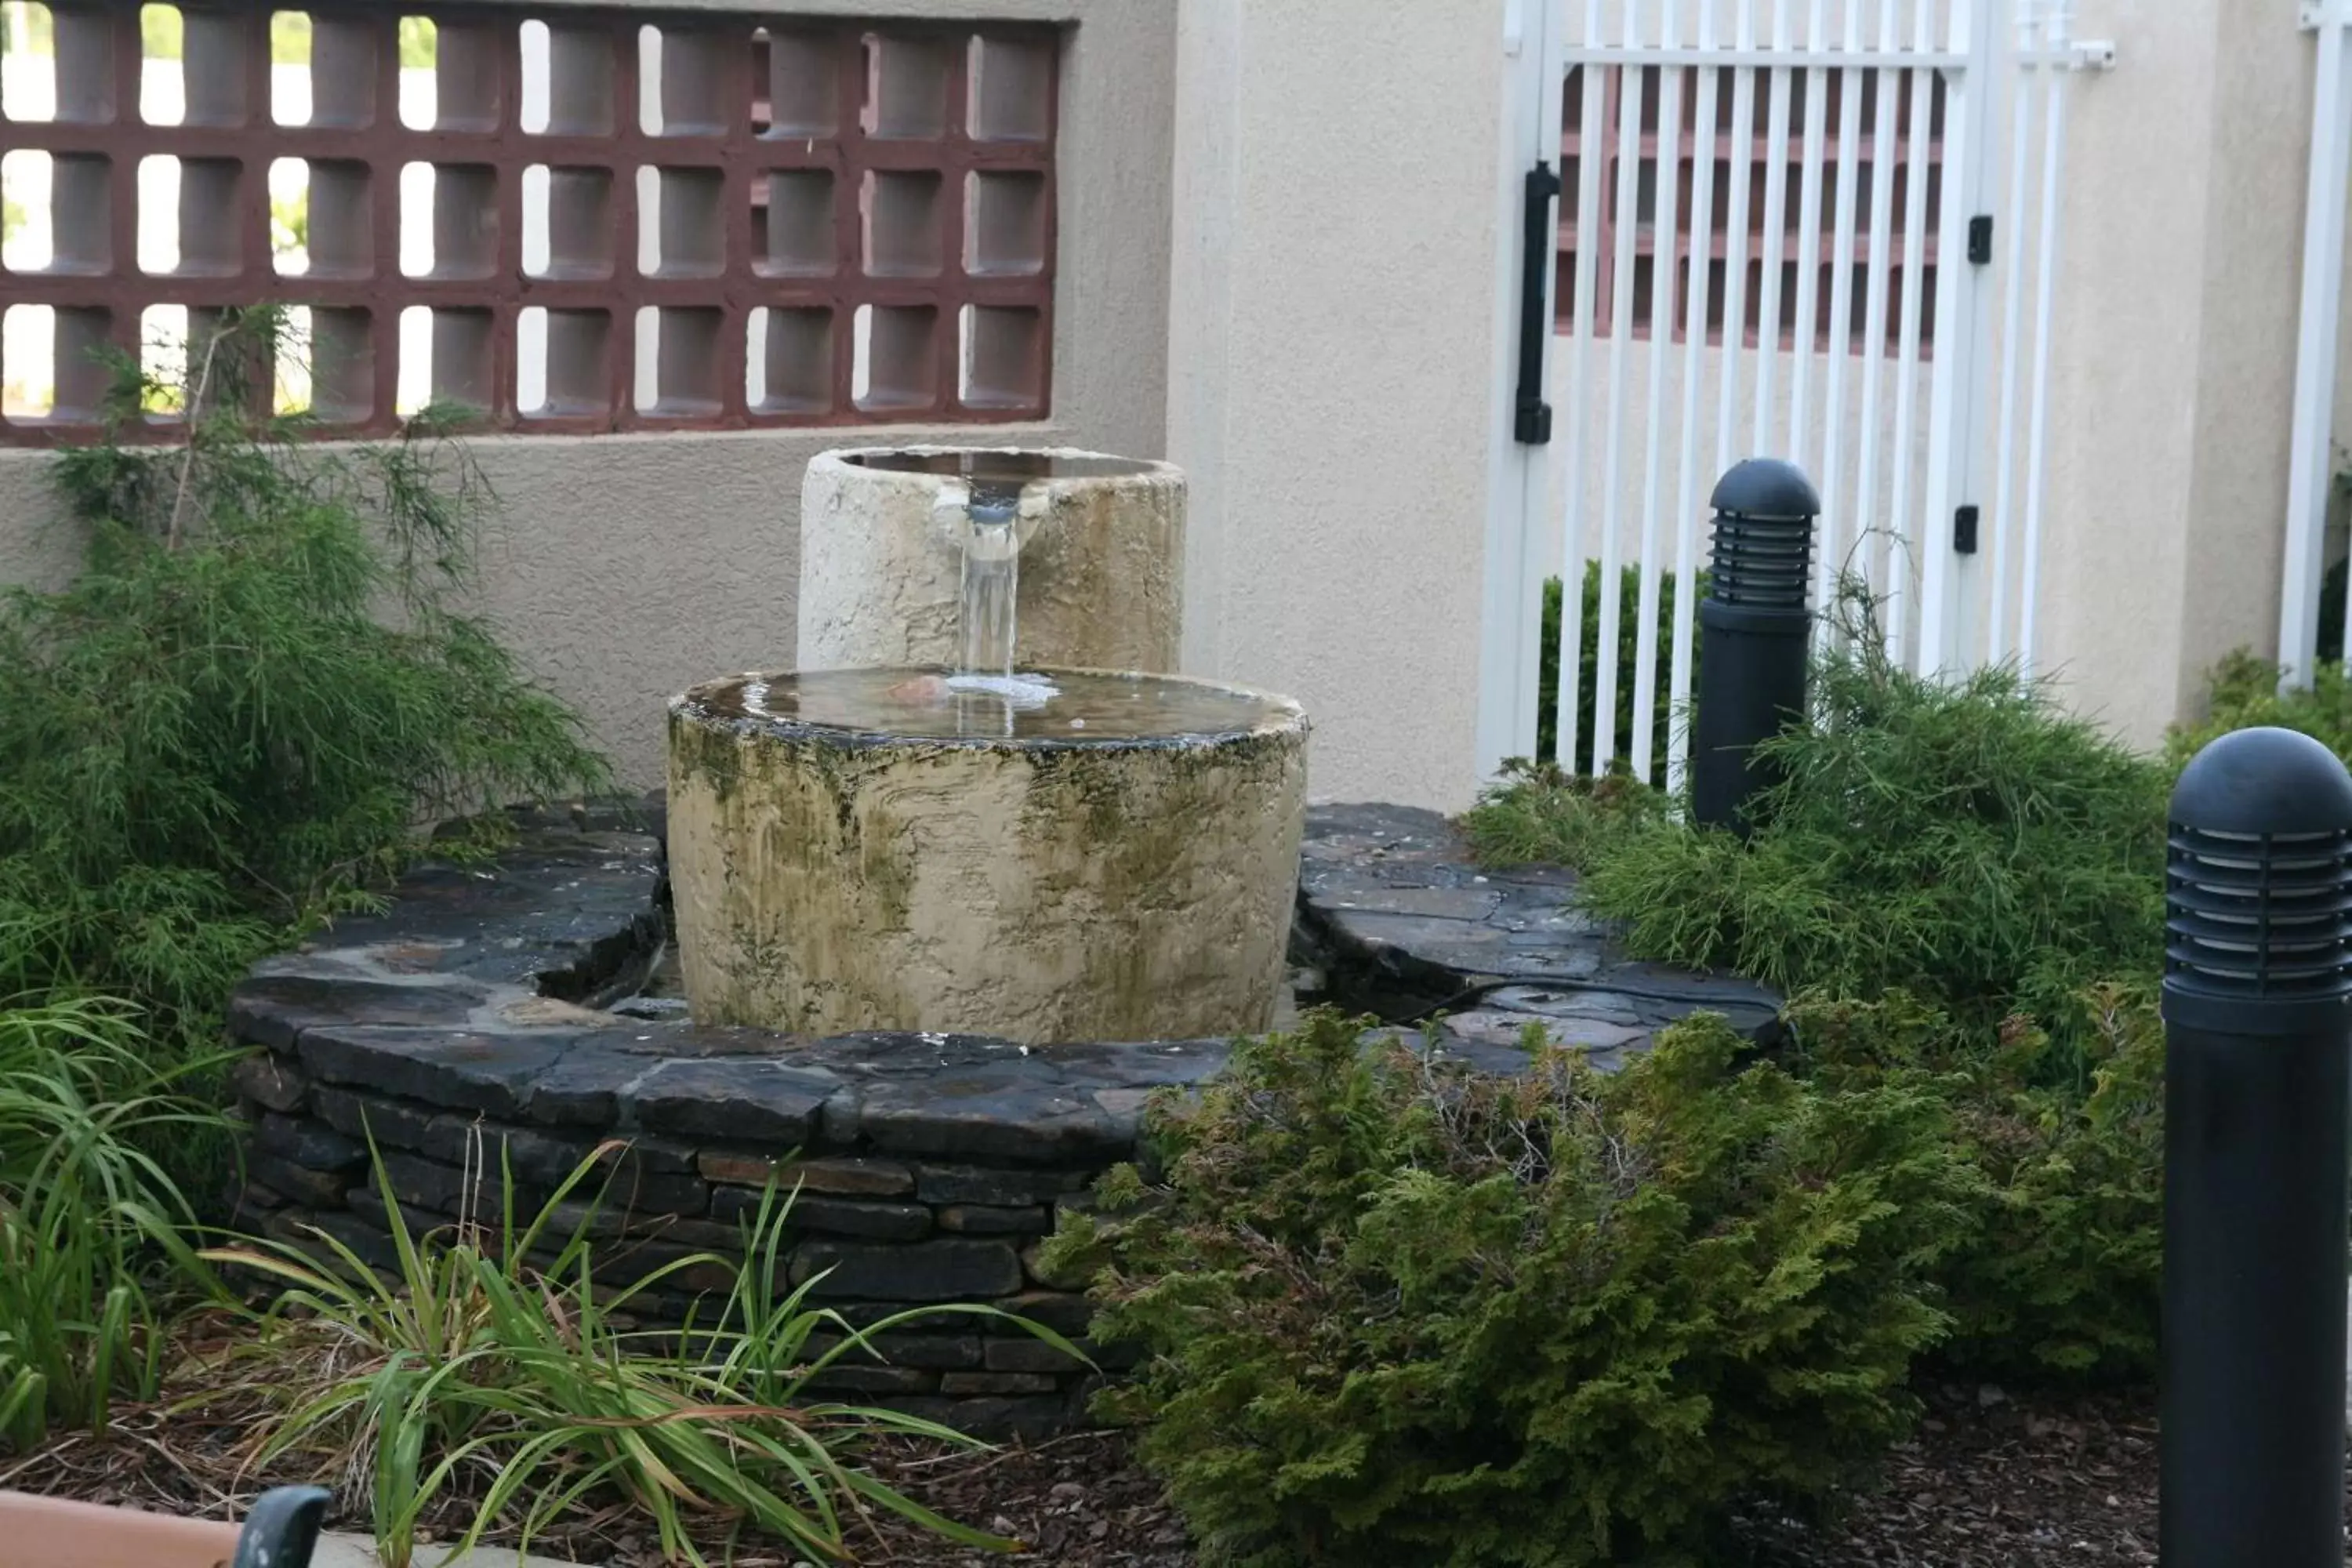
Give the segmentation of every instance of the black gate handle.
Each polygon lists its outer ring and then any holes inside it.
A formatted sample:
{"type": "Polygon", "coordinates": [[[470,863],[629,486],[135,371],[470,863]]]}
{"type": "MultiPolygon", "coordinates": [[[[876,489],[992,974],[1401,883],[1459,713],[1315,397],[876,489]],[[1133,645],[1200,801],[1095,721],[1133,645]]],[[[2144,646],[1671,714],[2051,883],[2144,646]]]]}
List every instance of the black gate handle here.
{"type": "Polygon", "coordinates": [[[1543,445],[1550,440],[1552,411],[1541,385],[1545,336],[1550,330],[1546,285],[1554,266],[1557,243],[1551,205],[1563,187],[1549,163],[1539,161],[1526,174],[1524,186],[1523,261],[1519,349],[1514,434],[1517,443],[1543,445]]]}

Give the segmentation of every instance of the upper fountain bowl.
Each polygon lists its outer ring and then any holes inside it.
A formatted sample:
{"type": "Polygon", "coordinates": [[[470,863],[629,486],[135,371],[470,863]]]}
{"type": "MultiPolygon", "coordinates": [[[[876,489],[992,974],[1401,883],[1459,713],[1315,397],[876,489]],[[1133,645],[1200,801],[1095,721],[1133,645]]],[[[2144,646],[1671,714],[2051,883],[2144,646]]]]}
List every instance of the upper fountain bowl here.
{"type": "Polygon", "coordinates": [[[1018,556],[1018,658],[1024,666],[1170,672],[1180,663],[1185,490],[1181,471],[1169,464],[1076,449],[923,446],[836,449],[812,459],[803,489],[797,667],[805,669],[959,664],[966,516],[974,504],[1012,510],[1018,556]]]}

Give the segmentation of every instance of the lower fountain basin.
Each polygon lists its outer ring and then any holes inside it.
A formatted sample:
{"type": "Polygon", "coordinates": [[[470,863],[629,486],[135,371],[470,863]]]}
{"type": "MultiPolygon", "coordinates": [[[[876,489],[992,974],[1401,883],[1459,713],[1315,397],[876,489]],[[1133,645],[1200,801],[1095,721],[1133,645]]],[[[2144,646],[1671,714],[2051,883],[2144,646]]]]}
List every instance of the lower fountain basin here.
{"type": "Polygon", "coordinates": [[[684,989],[698,1021],[820,1036],[871,1029],[987,1033],[1029,1044],[1228,1036],[1269,1027],[1280,991],[1304,810],[1306,716],[1289,700],[1186,678],[1066,670],[1023,671],[1017,689],[973,689],[937,668],[746,674],[692,689],[670,705],[669,866],[684,989]]]}

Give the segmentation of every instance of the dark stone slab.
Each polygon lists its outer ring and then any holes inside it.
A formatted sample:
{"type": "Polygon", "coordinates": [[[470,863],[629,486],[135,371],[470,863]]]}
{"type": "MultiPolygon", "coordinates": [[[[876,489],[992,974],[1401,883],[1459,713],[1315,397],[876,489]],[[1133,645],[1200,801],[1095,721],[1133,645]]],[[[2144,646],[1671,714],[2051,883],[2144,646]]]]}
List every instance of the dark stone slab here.
{"type": "MultiPolygon", "coordinates": [[[[1036,1324],[1074,1339],[1086,1333],[1092,1320],[1092,1307],[1082,1294],[1066,1291],[1032,1289],[989,1303],[993,1307],[1013,1318],[1036,1324]]],[[[992,1331],[1002,1332],[1005,1325],[998,1322],[992,1331]]]]}
{"type": "Polygon", "coordinates": [[[452,1108],[509,1117],[520,1112],[536,1079],[558,1058],[558,1041],[531,1035],[494,1031],[404,1026],[313,1026],[303,1033],[299,1049],[303,1062],[318,1079],[452,1108]]]}
{"type": "Polygon", "coordinates": [[[1001,1372],[1060,1373],[1087,1371],[1087,1363],[1036,1337],[1025,1335],[1018,1338],[987,1340],[983,1348],[983,1363],[988,1370],[1001,1372]]]}
{"type": "Polygon", "coordinates": [[[887,1054],[873,1049],[874,1036],[819,1042],[817,1048],[853,1092],[836,1096],[824,1106],[824,1134],[827,1143],[897,1154],[1031,1164],[1087,1163],[1115,1157],[1129,1143],[1088,1082],[1072,1080],[1046,1050],[1025,1051],[1011,1043],[939,1036],[887,1037],[887,1054]]]}
{"type": "MultiPolygon", "coordinates": [[[[790,1204],[787,1224],[794,1231],[901,1241],[920,1240],[933,1229],[932,1211],[923,1205],[829,1197],[803,1193],[790,1204]]],[[[765,1190],[723,1186],[713,1189],[710,1209],[713,1219],[733,1220],[755,1217],[760,1211],[765,1190]]],[[[781,1193],[776,1200],[780,1208],[785,1200],[781,1193]]]]}
{"type": "Polygon", "coordinates": [[[925,1163],[917,1168],[918,1193],[923,1202],[939,1205],[969,1204],[1012,1205],[1049,1203],[1065,1194],[1082,1189],[1092,1178],[1087,1172],[998,1170],[979,1167],[925,1163]]]}
{"type": "Polygon", "coordinates": [[[657,1169],[633,1145],[555,1135],[539,1129],[515,1126],[446,1113],[429,1122],[420,1151],[437,1161],[456,1164],[476,1164],[490,1173],[510,1173],[519,1186],[539,1193],[551,1193],[578,1173],[580,1179],[572,1190],[579,1198],[624,1210],[691,1215],[702,1213],[708,1203],[708,1187],[691,1173],[657,1169]]]}
{"type": "Polygon", "coordinates": [[[242,1184],[231,1184],[224,1194],[227,1204],[229,1230],[239,1237],[265,1235],[268,1222],[278,1212],[289,1207],[289,1200],[281,1194],[258,1183],[247,1182],[242,1184]]]}
{"type": "Polygon", "coordinates": [[[266,1112],[252,1131],[253,1146],[308,1169],[334,1173],[345,1173],[365,1163],[369,1153],[364,1145],[331,1129],[321,1121],[266,1112]]]}
{"type": "Polygon", "coordinates": [[[656,1068],[630,1089],[627,1099],[638,1124],[651,1131],[751,1142],[772,1142],[794,1147],[807,1142],[828,1100],[842,1087],[839,1080],[825,1071],[771,1058],[671,1059],[656,1068]]]}
{"type": "Polygon", "coordinates": [[[1003,1242],[958,1238],[893,1246],[811,1241],[795,1250],[790,1279],[795,1286],[814,1280],[812,1294],[819,1298],[877,1299],[908,1302],[950,1302],[1003,1296],[1017,1291],[1022,1282],[1021,1261],[1011,1247],[1003,1242]]]}
{"type": "Polygon", "coordinates": [[[983,1372],[950,1372],[940,1375],[938,1385],[941,1394],[951,1396],[1025,1394],[1052,1394],[1057,1391],[1058,1384],[1053,1375],[1034,1373],[983,1372]]]}
{"type": "Polygon", "coordinates": [[[310,1087],[309,1076],[298,1065],[282,1055],[256,1053],[242,1058],[230,1071],[231,1083],[238,1093],[272,1111],[293,1112],[302,1106],[310,1087]]]}
{"type": "Polygon", "coordinates": [[[723,1152],[711,1152],[701,1154],[698,1166],[707,1180],[761,1187],[772,1180],[782,1192],[793,1190],[843,1196],[895,1197],[915,1193],[917,1182],[912,1169],[901,1162],[849,1156],[840,1156],[798,1161],[723,1152]]]}
{"type": "Polygon", "coordinates": [[[633,1216],[629,1233],[726,1256],[740,1255],[744,1235],[740,1226],[705,1218],[657,1214],[633,1216]]]}
{"type": "Polygon", "coordinates": [[[1068,1401],[1060,1395],[1015,1397],[958,1397],[936,1396],[890,1399],[887,1406],[910,1415],[953,1427],[968,1435],[992,1440],[1040,1441],[1079,1424],[1068,1401]]]}
{"type": "Polygon", "coordinates": [[[1448,1050],[1485,1069],[1508,1071],[1526,1059],[1519,1039],[1531,1023],[1555,1044],[1584,1051],[1605,1069],[1646,1048],[1659,1028],[1696,1012],[1717,1012],[1752,1038],[1776,1033],[1782,999],[1765,988],[1736,978],[1667,969],[1626,959],[1608,925],[1577,906],[1577,879],[1562,867],[1528,867],[1490,873],[1475,866],[1450,823],[1434,812],[1381,805],[1311,806],[1305,834],[1297,922],[1302,942],[1358,989],[1406,999],[1447,1014],[1441,1033],[1448,1050]]]}
{"type": "Polygon", "coordinates": [[[487,1219],[500,1214],[504,1195],[497,1177],[432,1161],[401,1151],[384,1151],[368,1184],[369,1190],[388,1192],[402,1203],[446,1215],[473,1215],[487,1219]]]}
{"type": "Polygon", "coordinates": [[[1168,1040],[1128,1043],[1086,1043],[1049,1047],[1052,1068],[1066,1082],[1100,1089],[1187,1088],[1205,1082],[1222,1073],[1231,1055],[1230,1040],[1168,1040]]]}
{"type": "Polygon", "coordinates": [[[625,1091],[667,1060],[660,1030],[641,1026],[634,1032],[594,1030],[560,1037],[551,1063],[532,1080],[524,1110],[529,1119],[543,1125],[610,1131],[622,1124],[625,1091]]]}
{"type": "Polygon", "coordinates": [[[447,1114],[416,1104],[374,1097],[330,1085],[321,1085],[311,1092],[311,1106],[319,1117],[338,1131],[363,1143],[372,1139],[378,1146],[423,1151],[432,1139],[434,1124],[447,1114]]]}
{"type": "Polygon", "coordinates": [[[340,1206],[350,1178],[334,1173],[313,1170],[272,1154],[252,1151],[245,1159],[248,1177],[278,1193],[293,1203],[324,1206],[340,1206]]]}
{"type": "Polygon", "coordinates": [[[662,878],[660,843],[647,835],[528,826],[494,871],[473,864],[426,862],[409,872],[396,887],[394,906],[383,914],[345,918],[334,924],[328,938],[338,947],[373,950],[387,963],[503,985],[526,985],[567,1000],[586,1002],[614,984],[634,989],[643,972],[630,973],[639,957],[649,957],[661,934],[654,900],[662,878]]]}
{"type": "Polygon", "coordinates": [[[307,1032],[323,1026],[362,1025],[444,1029],[466,1024],[489,996],[486,989],[469,984],[430,982],[407,983],[370,978],[324,964],[311,964],[299,955],[277,963],[302,963],[312,972],[261,971],[236,986],[226,1007],[227,1030],[236,1040],[281,1051],[291,1050],[307,1032]]]}
{"type": "Polygon", "coordinates": [[[803,1386],[814,1392],[857,1394],[919,1394],[931,1392],[940,1385],[941,1374],[934,1371],[911,1367],[874,1364],[845,1359],[806,1377],[803,1386]]]}
{"type": "Polygon", "coordinates": [[[973,1205],[950,1205],[938,1210],[938,1224],[941,1230],[956,1234],[1034,1236],[1047,1234],[1053,1228],[1050,1211],[1041,1206],[1006,1207],[973,1205]]]}
{"type": "Polygon", "coordinates": [[[600,1168],[573,1190],[587,1199],[634,1215],[698,1216],[709,1210],[710,1188],[693,1176],[648,1171],[629,1161],[623,1152],[600,1163],[600,1168]]]}
{"type": "MultiPolygon", "coordinates": [[[[845,1362],[854,1362],[869,1353],[878,1354],[887,1365],[940,1370],[972,1370],[983,1365],[982,1341],[975,1335],[887,1332],[866,1337],[866,1351],[852,1348],[843,1353],[845,1362]]],[[[803,1352],[813,1359],[847,1342],[845,1336],[810,1335],[803,1352]]]]}

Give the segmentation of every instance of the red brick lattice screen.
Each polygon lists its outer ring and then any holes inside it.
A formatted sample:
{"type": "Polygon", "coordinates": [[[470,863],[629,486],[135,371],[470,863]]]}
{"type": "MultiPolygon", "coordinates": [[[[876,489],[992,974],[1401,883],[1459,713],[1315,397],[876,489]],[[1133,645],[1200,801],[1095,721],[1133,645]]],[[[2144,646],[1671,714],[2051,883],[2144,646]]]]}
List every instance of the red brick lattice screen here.
{"type": "Polygon", "coordinates": [[[54,5],[55,118],[0,120],[0,151],[36,149],[50,156],[53,254],[46,268],[0,272],[0,303],[53,307],[55,402],[45,418],[0,417],[0,444],[37,444],[88,433],[105,379],[89,351],[110,342],[135,355],[147,307],[185,305],[193,342],[218,310],[272,300],[310,309],[311,413],[331,432],[383,432],[397,424],[403,311],[430,310],[430,395],[476,405],[502,428],[560,432],[1035,419],[1050,406],[1058,37],[1054,30],[646,10],[317,5],[310,8],[311,114],[302,125],[274,121],[270,6],[183,10],[184,112],[178,125],[143,121],[141,7],[120,0],[54,5]],[[178,265],[163,273],[142,270],[139,164],[157,155],[179,159],[178,265]],[[269,165],[283,158],[308,163],[307,271],[289,276],[273,260],[269,165]],[[399,41],[404,15],[433,23],[435,107],[427,127],[404,123],[399,41]],[[430,164],[430,268],[403,271],[403,170],[430,164]],[[541,238],[526,256],[526,199],[541,238]],[[526,93],[526,48],[541,83],[526,93]]]}

